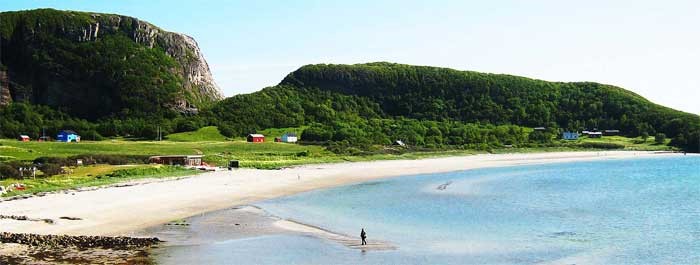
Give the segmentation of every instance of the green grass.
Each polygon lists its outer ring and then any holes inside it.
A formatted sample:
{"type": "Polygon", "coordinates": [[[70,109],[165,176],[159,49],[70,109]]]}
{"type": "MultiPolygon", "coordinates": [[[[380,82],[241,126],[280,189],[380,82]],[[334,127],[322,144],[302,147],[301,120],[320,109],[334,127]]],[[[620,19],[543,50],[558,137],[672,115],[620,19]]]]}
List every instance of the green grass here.
{"type": "Polygon", "coordinates": [[[8,186],[14,183],[21,183],[26,186],[26,190],[20,191],[13,191],[5,194],[2,196],[11,196],[36,193],[41,192],[47,192],[77,188],[108,185],[127,181],[150,178],[160,178],[173,177],[197,174],[202,171],[191,170],[181,167],[154,165],[124,165],[120,166],[106,165],[94,165],[92,166],[76,167],[68,168],[69,173],[47,177],[43,177],[19,179],[7,179],[0,181],[0,186],[8,186]]]}
{"type": "MultiPolygon", "coordinates": [[[[270,140],[264,143],[247,143],[244,139],[224,140],[215,127],[205,127],[196,132],[175,135],[176,140],[158,141],[138,141],[118,139],[101,141],[85,141],[78,143],[40,142],[23,142],[7,139],[0,139],[0,160],[31,160],[43,156],[64,157],[85,154],[153,155],[204,154],[204,161],[212,165],[225,166],[229,160],[239,160],[242,167],[273,169],[291,166],[316,163],[402,159],[415,159],[446,156],[468,155],[486,152],[471,150],[444,150],[414,151],[401,154],[380,154],[360,156],[340,155],[325,150],[322,146],[282,143],[276,143],[270,140]]],[[[12,179],[0,181],[0,185],[6,186],[12,183],[24,183],[29,188],[25,191],[7,194],[6,196],[66,189],[80,187],[106,185],[136,179],[194,174],[191,170],[153,165],[131,165],[125,166],[95,165],[72,168],[72,173],[44,178],[18,180],[12,179]]],[[[581,144],[590,143],[617,144],[624,150],[673,150],[667,144],[656,145],[651,137],[644,142],[639,138],[630,138],[618,136],[608,136],[601,138],[583,138],[573,141],[556,140],[551,147],[501,148],[489,151],[493,153],[511,153],[596,150],[582,148],[581,144]]],[[[272,138],[292,130],[298,133],[304,128],[283,128],[261,132],[272,138]]]]}
{"type": "Polygon", "coordinates": [[[639,151],[643,150],[650,151],[662,151],[675,150],[667,144],[671,141],[667,138],[664,144],[656,144],[653,137],[650,137],[645,141],[640,137],[633,138],[620,136],[604,136],[600,138],[593,138],[583,137],[576,141],[565,141],[567,142],[584,143],[588,142],[593,143],[607,143],[618,144],[624,146],[623,150],[632,150],[639,151]]]}
{"type": "Polygon", "coordinates": [[[176,133],[167,135],[167,140],[173,141],[188,142],[211,141],[223,141],[228,139],[220,133],[217,127],[213,126],[207,126],[209,127],[204,127],[192,132],[188,132],[176,133]]]}
{"type": "Polygon", "coordinates": [[[204,161],[213,165],[226,165],[228,160],[239,160],[242,167],[275,168],[292,165],[338,161],[343,161],[334,154],[317,145],[307,145],[267,142],[263,143],[248,143],[243,140],[227,141],[202,141],[194,142],[107,140],[103,141],[83,141],[79,143],[39,142],[23,142],[7,139],[0,139],[0,156],[4,156],[6,160],[24,160],[29,161],[43,156],[64,157],[82,154],[110,154],[133,155],[156,155],[199,154],[205,155],[204,161]]]}
{"type": "MultiPolygon", "coordinates": [[[[32,160],[38,157],[45,156],[65,157],[74,155],[87,154],[155,155],[200,154],[205,155],[204,161],[212,165],[226,165],[228,160],[239,160],[242,167],[249,167],[266,169],[313,163],[321,163],[356,160],[399,159],[414,156],[419,157],[456,154],[475,151],[456,151],[442,150],[396,155],[344,156],[332,153],[317,145],[309,145],[268,142],[262,143],[249,143],[242,139],[223,141],[192,141],[196,139],[218,139],[218,131],[213,127],[208,127],[189,135],[182,134],[175,138],[183,141],[168,140],[164,141],[139,141],[121,140],[85,141],[77,143],[43,142],[23,142],[7,139],[0,139],[0,160],[32,160]]],[[[613,143],[623,145],[625,150],[671,150],[670,146],[654,144],[652,137],[645,142],[638,138],[630,138],[619,136],[608,136],[601,138],[590,138],[584,137],[575,141],[556,140],[557,147],[513,148],[498,149],[493,152],[535,152],[580,150],[579,144],[587,142],[613,143]]],[[[295,127],[263,131],[272,137],[287,131],[293,131],[295,127]]],[[[304,128],[297,128],[300,132],[304,128]]]]}

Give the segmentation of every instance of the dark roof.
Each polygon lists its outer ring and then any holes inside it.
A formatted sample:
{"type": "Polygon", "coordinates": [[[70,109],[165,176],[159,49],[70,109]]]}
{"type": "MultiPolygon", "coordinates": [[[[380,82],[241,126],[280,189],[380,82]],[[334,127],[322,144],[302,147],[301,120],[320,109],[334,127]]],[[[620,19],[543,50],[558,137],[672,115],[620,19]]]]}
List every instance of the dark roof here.
{"type": "Polygon", "coordinates": [[[205,155],[161,155],[159,156],[153,156],[149,157],[149,159],[153,159],[170,158],[188,158],[186,159],[193,158],[201,158],[205,155]]]}
{"type": "Polygon", "coordinates": [[[62,130],[58,133],[61,134],[59,133],[74,134],[78,135],[77,134],[75,131],[71,130],[62,130]]]}

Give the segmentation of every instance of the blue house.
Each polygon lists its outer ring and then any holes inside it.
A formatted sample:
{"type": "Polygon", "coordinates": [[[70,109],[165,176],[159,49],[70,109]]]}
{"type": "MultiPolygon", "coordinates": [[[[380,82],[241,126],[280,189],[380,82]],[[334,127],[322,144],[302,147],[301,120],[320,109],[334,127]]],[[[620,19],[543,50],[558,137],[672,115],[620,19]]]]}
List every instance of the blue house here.
{"type": "Polygon", "coordinates": [[[61,130],[56,137],[57,141],[62,142],[80,142],[80,136],[75,132],[71,130],[61,130]]]}
{"type": "Polygon", "coordinates": [[[289,132],[282,135],[281,140],[283,142],[289,143],[293,143],[297,142],[298,139],[296,134],[294,133],[289,133],[289,132]]]}
{"type": "Polygon", "coordinates": [[[579,133],[577,132],[563,132],[563,139],[566,140],[577,140],[579,137],[579,133]]]}

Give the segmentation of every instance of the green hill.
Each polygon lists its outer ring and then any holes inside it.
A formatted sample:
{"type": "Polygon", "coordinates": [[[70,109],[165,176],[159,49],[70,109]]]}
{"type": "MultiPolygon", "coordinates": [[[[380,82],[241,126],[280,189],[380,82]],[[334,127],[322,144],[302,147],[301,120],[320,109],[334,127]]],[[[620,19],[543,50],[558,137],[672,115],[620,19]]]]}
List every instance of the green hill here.
{"type": "Polygon", "coordinates": [[[37,105],[46,105],[72,116],[92,120],[111,118],[172,116],[181,113],[191,113],[223,97],[212,78],[207,65],[195,41],[189,36],[165,31],[147,22],[134,18],[120,15],[44,9],[0,13],[0,106],[16,102],[26,102],[37,105]]]}
{"type": "Polygon", "coordinates": [[[495,142],[499,144],[520,143],[521,127],[547,127],[552,134],[559,130],[616,129],[628,136],[662,133],[674,138],[673,145],[692,148],[693,141],[697,142],[700,120],[698,116],[657,105],[634,93],[618,87],[590,82],[565,83],[544,81],[515,76],[462,71],[444,68],[386,63],[370,63],[354,65],[307,65],[291,73],[278,85],[255,93],[228,98],[216,104],[211,110],[211,114],[234,134],[243,134],[261,129],[277,127],[295,127],[311,124],[303,139],[361,142],[369,144],[387,144],[396,139],[402,139],[417,145],[456,145],[495,142]],[[498,130],[507,132],[493,133],[498,130]]]}
{"type": "MultiPolygon", "coordinates": [[[[168,32],[139,19],[121,15],[40,9],[36,10],[0,13],[0,137],[11,138],[23,133],[35,138],[45,132],[51,136],[61,129],[74,129],[88,139],[119,136],[154,140],[159,131],[168,134],[194,131],[205,126],[216,126],[224,137],[237,137],[271,128],[303,128],[302,140],[326,144],[334,150],[367,149],[401,140],[412,146],[432,148],[487,148],[508,145],[520,146],[548,144],[562,130],[615,129],[628,137],[663,134],[671,139],[671,145],[693,151],[700,147],[700,120],[698,116],[657,105],[630,91],[614,86],[589,82],[551,82],[515,76],[381,62],[351,65],[307,65],[289,74],[280,84],[251,94],[239,95],[223,100],[201,52],[192,38],[183,34],[168,32]],[[545,131],[532,132],[532,127],[547,127],[545,131]]],[[[206,128],[201,132],[172,135],[171,139],[185,140],[200,137],[220,137],[206,128]]]]}
{"type": "Polygon", "coordinates": [[[223,141],[227,138],[220,134],[219,130],[213,126],[206,126],[208,127],[203,127],[195,131],[176,133],[167,135],[167,140],[181,142],[190,142],[213,141],[223,141]]]}

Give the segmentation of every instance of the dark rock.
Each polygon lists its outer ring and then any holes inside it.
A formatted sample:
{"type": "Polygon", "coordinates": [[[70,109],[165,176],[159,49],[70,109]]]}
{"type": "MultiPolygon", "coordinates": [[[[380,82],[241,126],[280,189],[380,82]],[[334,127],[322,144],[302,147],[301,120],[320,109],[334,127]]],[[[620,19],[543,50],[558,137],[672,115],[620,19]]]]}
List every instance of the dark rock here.
{"type": "Polygon", "coordinates": [[[58,235],[47,235],[29,234],[2,232],[0,235],[0,243],[15,243],[33,246],[57,248],[62,247],[93,248],[118,249],[125,249],[149,247],[157,244],[161,241],[157,238],[112,237],[100,236],[80,236],[58,235]]]}

